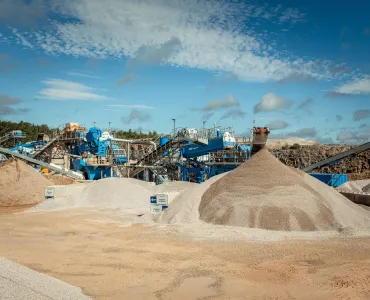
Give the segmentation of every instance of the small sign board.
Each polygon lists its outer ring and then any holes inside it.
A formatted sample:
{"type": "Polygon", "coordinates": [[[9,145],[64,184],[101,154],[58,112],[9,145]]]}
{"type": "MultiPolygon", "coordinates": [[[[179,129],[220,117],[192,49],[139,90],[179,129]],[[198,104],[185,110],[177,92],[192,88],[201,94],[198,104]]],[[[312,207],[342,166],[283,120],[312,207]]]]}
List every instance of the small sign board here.
{"type": "Polygon", "coordinates": [[[156,199],[157,197],[157,204],[161,205],[168,206],[168,195],[164,194],[157,194],[156,199]]]}
{"type": "Polygon", "coordinates": [[[155,204],[151,204],[151,205],[150,209],[152,214],[157,214],[161,213],[163,209],[162,210],[162,205],[155,204]]]}
{"type": "Polygon", "coordinates": [[[158,214],[168,208],[168,195],[164,194],[158,194],[155,196],[150,196],[150,210],[152,214],[158,214]]]}
{"type": "Polygon", "coordinates": [[[55,188],[51,187],[47,187],[45,190],[45,197],[46,199],[53,198],[54,198],[55,192],[55,188]]]}

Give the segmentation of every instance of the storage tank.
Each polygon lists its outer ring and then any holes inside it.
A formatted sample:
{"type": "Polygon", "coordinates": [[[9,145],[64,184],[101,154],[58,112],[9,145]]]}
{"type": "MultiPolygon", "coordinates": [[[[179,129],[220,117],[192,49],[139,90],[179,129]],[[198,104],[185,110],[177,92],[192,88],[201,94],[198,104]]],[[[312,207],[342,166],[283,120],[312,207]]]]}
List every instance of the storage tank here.
{"type": "MultiPolygon", "coordinates": [[[[161,137],[160,140],[160,146],[162,146],[166,144],[169,140],[168,137],[161,137]]],[[[163,157],[165,155],[168,155],[168,151],[167,151],[163,153],[163,157]]]]}

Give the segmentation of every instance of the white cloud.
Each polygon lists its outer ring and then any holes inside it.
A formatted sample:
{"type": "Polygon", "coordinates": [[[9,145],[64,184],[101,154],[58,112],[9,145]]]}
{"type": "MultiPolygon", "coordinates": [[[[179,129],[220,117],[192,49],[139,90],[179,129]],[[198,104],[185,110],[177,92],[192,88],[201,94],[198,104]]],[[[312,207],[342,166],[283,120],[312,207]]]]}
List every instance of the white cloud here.
{"type": "Polygon", "coordinates": [[[254,110],[255,113],[264,112],[269,112],[279,110],[290,107],[292,104],[292,102],[284,98],[272,93],[268,93],[263,96],[260,102],[255,105],[254,110]]]}
{"type": "Polygon", "coordinates": [[[101,79],[101,77],[93,75],[83,73],[73,72],[68,72],[67,74],[71,76],[77,76],[86,78],[97,79],[101,79]]]}
{"type": "Polygon", "coordinates": [[[154,107],[153,106],[141,105],[140,104],[134,105],[127,105],[117,104],[113,104],[111,105],[106,106],[108,107],[112,107],[126,109],[132,108],[143,109],[154,109],[154,107]]]}
{"type": "Polygon", "coordinates": [[[232,109],[234,110],[227,111],[221,116],[220,120],[222,120],[230,118],[234,119],[243,118],[248,114],[240,109],[232,109]]]}
{"type": "Polygon", "coordinates": [[[223,101],[221,100],[213,100],[209,102],[206,106],[201,109],[204,111],[209,111],[218,110],[223,108],[227,108],[240,105],[239,101],[233,96],[231,95],[229,95],[227,99],[223,101]]]}
{"type": "Polygon", "coordinates": [[[345,95],[361,95],[370,94],[370,77],[366,76],[361,78],[355,79],[333,90],[329,95],[333,96],[338,95],[336,96],[345,95]]]}
{"type": "Polygon", "coordinates": [[[92,92],[94,89],[83,84],[77,82],[58,79],[50,79],[42,82],[49,87],[43,89],[39,92],[39,96],[46,99],[53,100],[102,100],[107,99],[107,97],[92,92]]]}
{"type": "Polygon", "coordinates": [[[61,22],[54,20],[49,31],[19,34],[15,37],[18,42],[28,47],[38,47],[50,54],[63,54],[75,56],[102,58],[109,57],[116,58],[129,57],[134,62],[138,60],[147,63],[163,63],[169,65],[233,73],[241,80],[263,82],[271,80],[282,80],[292,75],[320,79],[334,77],[325,63],[319,66],[312,61],[299,59],[273,49],[274,42],[268,39],[268,34],[254,29],[262,21],[268,21],[274,24],[294,24],[303,19],[304,15],[294,8],[272,7],[265,5],[255,5],[251,3],[230,3],[226,0],[214,1],[179,0],[159,0],[155,1],[119,0],[52,0],[52,10],[67,17],[61,22]],[[74,22],[66,22],[67,18],[74,22]]]}
{"type": "Polygon", "coordinates": [[[270,122],[267,126],[272,130],[278,130],[287,128],[289,125],[290,124],[285,121],[281,120],[277,120],[270,122]]]}
{"type": "Polygon", "coordinates": [[[276,134],[271,134],[271,138],[276,139],[284,139],[293,137],[300,138],[313,138],[317,137],[317,132],[315,128],[304,128],[291,132],[285,132],[276,134]]]}

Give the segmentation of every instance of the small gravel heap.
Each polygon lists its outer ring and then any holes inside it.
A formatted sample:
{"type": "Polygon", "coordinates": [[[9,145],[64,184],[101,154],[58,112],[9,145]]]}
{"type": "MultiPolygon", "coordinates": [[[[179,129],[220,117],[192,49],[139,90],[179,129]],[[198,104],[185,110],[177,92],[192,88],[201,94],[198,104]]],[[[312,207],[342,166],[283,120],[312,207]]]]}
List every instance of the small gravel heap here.
{"type": "Polygon", "coordinates": [[[362,209],[348,200],[333,189],[299,170],[291,168],[283,164],[265,149],[254,155],[251,159],[212,184],[202,196],[199,207],[199,213],[200,219],[206,222],[215,224],[273,230],[294,231],[341,230],[346,227],[365,226],[370,225],[370,220],[362,209]]]}
{"type": "Polygon", "coordinates": [[[53,184],[37,171],[20,160],[8,160],[0,165],[0,206],[18,206],[36,204],[45,200],[44,192],[46,187],[53,184]]]}
{"type": "Polygon", "coordinates": [[[366,193],[370,192],[370,181],[368,178],[367,180],[363,180],[349,181],[336,188],[339,190],[345,190],[355,192],[366,192],[366,193]]]}

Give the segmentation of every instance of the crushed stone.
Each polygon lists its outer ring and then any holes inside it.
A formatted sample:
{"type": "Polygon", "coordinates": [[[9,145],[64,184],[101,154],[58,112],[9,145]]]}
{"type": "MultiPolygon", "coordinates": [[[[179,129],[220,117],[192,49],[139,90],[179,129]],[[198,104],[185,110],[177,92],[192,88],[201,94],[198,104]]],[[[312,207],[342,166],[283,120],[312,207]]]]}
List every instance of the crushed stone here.
{"type": "Polygon", "coordinates": [[[32,270],[24,266],[4,258],[0,256],[0,299],[7,300],[16,300],[20,299],[35,300],[78,300],[91,299],[91,298],[83,294],[80,288],[68,284],[64,282],[44,274],[32,270]]]}

